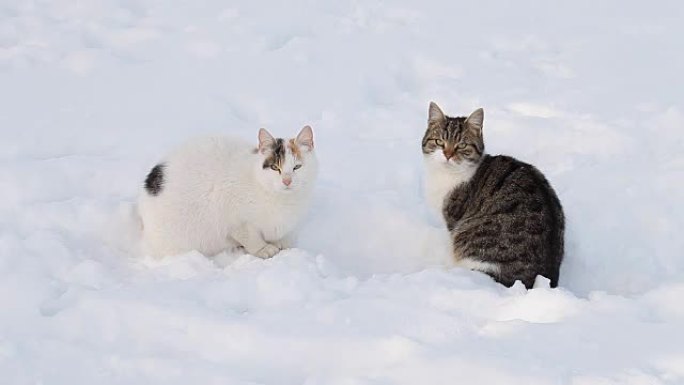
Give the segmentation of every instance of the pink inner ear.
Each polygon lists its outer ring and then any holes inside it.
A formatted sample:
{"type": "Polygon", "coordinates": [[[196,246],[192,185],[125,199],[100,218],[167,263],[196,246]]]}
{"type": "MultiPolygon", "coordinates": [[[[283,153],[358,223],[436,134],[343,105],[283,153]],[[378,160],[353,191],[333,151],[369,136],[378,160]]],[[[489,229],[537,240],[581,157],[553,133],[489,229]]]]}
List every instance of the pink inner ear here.
{"type": "Polygon", "coordinates": [[[313,138],[313,132],[311,127],[307,125],[300,132],[297,136],[296,140],[297,144],[301,146],[305,146],[309,148],[309,150],[313,149],[314,145],[313,138]]]}
{"type": "Polygon", "coordinates": [[[274,138],[266,129],[262,128],[259,130],[258,137],[259,142],[258,146],[259,150],[263,153],[266,150],[267,146],[274,142],[274,138]]]}
{"type": "Polygon", "coordinates": [[[298,143],[301,146],[307,147],[311,150],[314,146],[313,140],[311,139],[309,140],[299,140],[298,143]]]}

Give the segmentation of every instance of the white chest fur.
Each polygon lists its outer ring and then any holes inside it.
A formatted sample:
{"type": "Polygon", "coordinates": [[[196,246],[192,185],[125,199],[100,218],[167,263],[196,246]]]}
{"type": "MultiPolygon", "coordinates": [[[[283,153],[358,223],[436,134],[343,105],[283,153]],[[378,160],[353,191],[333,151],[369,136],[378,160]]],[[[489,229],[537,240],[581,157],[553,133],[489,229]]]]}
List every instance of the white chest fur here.
{"type": "Polygon", "coordinates": [[[272,196],[267,196],[254,207],[255,214],[252,219],[256,226],[261,232],[265,240],[270,241],[275,241],[281,238],[293,230],[298,223],[305,212],[308,205],[309,197],[309,191],[298,194],[293,194],[289,196],[276,198],[272,196]]]}
{"type": "Polygon", "coordinates": [[[434,215],[443,219],[442,212],[444,201],[450,191],[459,185],[468,181],[476,171],[477,167],[473,165],[460,166],[452,163],[447,163],[441,155],[437,156],[433,154],[425,157],[426,176],[425,181],[424,190],[427,202],[434,215]]]}

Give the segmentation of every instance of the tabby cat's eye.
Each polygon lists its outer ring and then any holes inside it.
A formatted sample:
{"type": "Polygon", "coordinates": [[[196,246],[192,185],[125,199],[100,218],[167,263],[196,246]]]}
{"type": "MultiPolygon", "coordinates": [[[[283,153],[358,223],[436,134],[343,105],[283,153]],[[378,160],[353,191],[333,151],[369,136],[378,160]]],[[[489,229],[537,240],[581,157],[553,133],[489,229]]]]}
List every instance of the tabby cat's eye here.
{"type": "Polygon", "coordinates": [[[457,149],[462,149],[466,148],[467,144],[463,143],[459,143],[461,144],[458,144],[457,149]]]}
{"type": "Polygon", "coordinates": [[[298,164],[294,166],[293,170],[297,170],[303,166],[300,164],[298,164]]]}
{"type": "Polygon", "coordinates": [[[275,171],[279,171],[279,167],[277,165],[273,164],[270,167],[271,169],[275,171]]]}
{"type": "Polygon", "coordinates": [[[438,146],[442,146],[444,145],[444,141],[441,139],[436,139],[435,142],[438,146]]]}

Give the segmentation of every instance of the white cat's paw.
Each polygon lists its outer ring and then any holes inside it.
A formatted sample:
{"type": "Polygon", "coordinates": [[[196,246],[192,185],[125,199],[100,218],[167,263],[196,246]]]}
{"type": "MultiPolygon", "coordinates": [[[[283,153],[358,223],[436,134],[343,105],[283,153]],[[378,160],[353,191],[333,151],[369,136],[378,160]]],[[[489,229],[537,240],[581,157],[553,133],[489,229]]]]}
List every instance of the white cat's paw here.
{"type": "Polygon", "coordinates": [[[267,259],[265,258],[270,258],[277,254],[280,250],[278,247],[270,244],[268,244],[262,248],[254,254],[256,257],[267,259]]]}
{"type": "Polygon", "coordinates": [[[281,250],[283,250],[288,249],[293,247],[293,242],[289,239],[287,238],[283,238],[273,243],[281,250]]]}
{"type": "Polygon", "coordinates": [[[284,236],[280,239],[272,243],[278,247],[282,250],[289,249],[295,247],[295,245],[297,238],[296,234],[292,232],[291,232],[284,236]]]}

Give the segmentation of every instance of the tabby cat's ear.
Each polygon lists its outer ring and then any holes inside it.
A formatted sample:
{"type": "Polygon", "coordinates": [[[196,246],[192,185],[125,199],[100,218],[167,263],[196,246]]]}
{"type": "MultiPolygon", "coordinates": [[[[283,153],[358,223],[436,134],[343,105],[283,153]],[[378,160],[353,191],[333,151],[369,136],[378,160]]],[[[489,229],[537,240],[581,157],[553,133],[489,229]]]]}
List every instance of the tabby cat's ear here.
{"type": "Polygon", "coordinates": [[[484,112],[482,108],[478,108],[473,112],[470,115],[465,121],[468,126],[479,134],[481,134],[483,126],[484,112]]]}
{"type": "Polygon", "coordinates": [[[270,147],[274,142],[275,140],[273,136],[265,129],[264,128],[260,128],[258,135],[259,145],[258,143],[258,148],[260,152],[264,153],[266,149],[270,147]]]}
{"type": "Polygon", "coordinates": [[[437,104],[433,102],[430,102],[429,109],[429,115],[428,122],[431,123],[442,123],[445,119],[445,115],[437,104]]]}
{"type": "Polygon", "coordinates": [[[303,147],[306,151],[310,151],[314,148],[313,133],[311,126],[305,125],[297,136],[295,140],[298,146],[303,147]]]}

